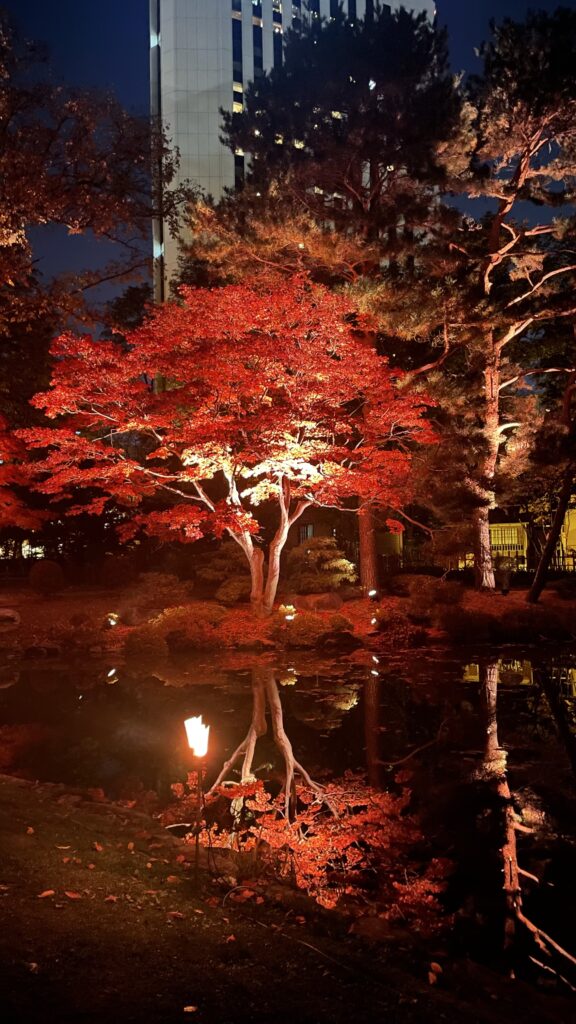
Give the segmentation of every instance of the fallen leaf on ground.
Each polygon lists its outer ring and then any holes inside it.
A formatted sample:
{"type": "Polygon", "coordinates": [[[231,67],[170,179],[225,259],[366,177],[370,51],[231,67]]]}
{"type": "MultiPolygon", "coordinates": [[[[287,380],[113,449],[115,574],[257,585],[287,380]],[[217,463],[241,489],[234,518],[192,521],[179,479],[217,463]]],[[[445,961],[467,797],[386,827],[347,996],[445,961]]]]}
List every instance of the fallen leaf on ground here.
{"type": "Polygon", "coordinates": [[[62,858],[62,862],[63,864],[67,864],[70,862],[71,858],[67,856],[62,858]]]}
{"type": "Polygon", "coordinates": [[[435,985],[437,982],[437,974],[432,971],[428,971],[428,981],[430,985],[435,985]]]}
{"type": "Polygon", "coordinates": [[[233,934],[226,936],[226,943],[231,943],[236,941],[236,938],[234,934],[233,934]]]}
{"type": "Polygon", "coordinates": [[[106,896],[104,901],[107,902],[114,902],[114,903],[118,901],[118,896],[116,895],[111,895],[113,894],[106,896]]]}
{"type": "Polygon", "coordinates": [[[179,884],[180,880],[179,876],[172,875],[168,875],[165,881],[169,884],[179,884]]]}
{"type": "Polygon", "coordinates": [[[73,900],[79,900],[83,899],[82,895],[80,893],[73,891],[65,891],[64,894],[68,899],[73,900]]]}
{"type": "Polygon", "coordinates": [[[198,1008],[199,1007],[195,1006],[189,1005],[191,1006],[187,1006],[183,1007],[183,1012],[188,1013],[192,1013],[197,1012],[198,1008]]]}
{"type": "Polygon", "coordinates": [[[241,903],[245,902],[255,896],[255,892],[253,890],[245,888],[234,893],[232,893],[230,897],[232,901],[236,902],[241,903]]]}
{"type": "Polygon", "coordinates": [[[96,841],[93,844],[93,846],[94,850],[98,852],[102,852],[104,848],[103,845],[96,841]]]}
{"type": "Polygon", "coordinates": [[[55,890],[51,889],[48,889],[39,894],[37,898],[41,899],[55,895],[55,890]]]}
{"type": "Polygon", "coordinates": [[[127,849],[132,852],[133,851],[135,846],[134,842],[130,841],[127,845],[127,849]]]}
{"type": "Polygon", "coordinates": [[[57,844],[56,849],[61,850],[67,850],[71,849],[71,846],[69,845],[58,845],[57,844]]]}
{"type": "Polygon", "coordinates": [[[166,915],[170,918],[179,919],[184,919],[185,915],[179,911],[171,911],[166,915]]]}
{"type": "Polygon", "coordinates": [[[27,834],[30,835],[35,833],[35,831],[34,827],[30,826],[28,826],[26,830],[27,834]]]}
{"type": "Polygon", "coordinates": [[[195,913],[199,915],[204,915],[204,911],[200,909],[194,909],[194,913],[195,913]]]}

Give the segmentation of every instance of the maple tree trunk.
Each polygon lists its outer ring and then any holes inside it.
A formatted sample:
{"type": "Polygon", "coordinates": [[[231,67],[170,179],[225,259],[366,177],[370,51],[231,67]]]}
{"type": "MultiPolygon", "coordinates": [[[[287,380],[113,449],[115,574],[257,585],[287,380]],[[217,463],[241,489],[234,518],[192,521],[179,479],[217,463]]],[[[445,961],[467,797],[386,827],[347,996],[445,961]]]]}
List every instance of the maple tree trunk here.
{"type": "Polygon", "coordinates": [[[251,545],[251,549],[248,551],[244,548],[249,563],[251,578],[251,588],[250,601],[253,609],[260,613],[262,609],[263,605],[264,575],[264,554],[260,548],[251,545]]]}
{"type": "Polygon", "coordinates": [[[270,545],[269,552],[268,569],[266,583],[264,590],[262,606],[265,613],[269,614],[273,609],[277,591],[280,572],[281,555],[287,540],[288,534],[288,528],[280,528],[270,545]]]}
{"type": "Polygon", "coordinates": [[[526,599],[530,603],[536,603],[540,596],[545,585],[548,569],[556,548],[571,497],[574,480],[575,468],[571,463],[565,471],[558,504],[548,536],[540,557],[534,578],[526,599]]]}
{"type": "Polygon", "coordinates": [[[375,517],[371,509],[367,510],[358,516],[359,546],[360,578],[361,586],[365,593],[379,589],[379,578],[378,557],[376,543],[376,524],[375,517]]]}

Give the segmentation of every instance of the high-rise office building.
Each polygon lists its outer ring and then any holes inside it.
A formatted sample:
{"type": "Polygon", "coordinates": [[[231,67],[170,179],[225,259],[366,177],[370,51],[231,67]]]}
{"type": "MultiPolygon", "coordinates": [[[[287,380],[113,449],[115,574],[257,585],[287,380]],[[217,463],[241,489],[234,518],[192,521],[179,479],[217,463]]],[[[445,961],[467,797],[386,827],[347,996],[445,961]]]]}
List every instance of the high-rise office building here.
{"type": "MultiPolygon", "coordinates": [[[[236,157],[220,143],[221,108],[241,111],[246,85],[282,60],[282,34],[289,28],[299,28],[307,19],[332,17],[340,5],[348,17],[362,19],[375,0],[150,0],[151,88],[152,113],[166,125],[173,143],[179,149],[181,161],[179,173],[180,180],[189,179],[218,200],[225,188],[234,186],[243,163],[243,156],[236,157]]],[[[155,225],[156,293],[159,299],[177,264],[177,245],[160,222],[155,225]]],[[[434,15],[434,0],[403,0],[404,7],[434,15]]],[[[392,0],[387,6],[391,9],[401,6],[401,0],[392,0]]]]}

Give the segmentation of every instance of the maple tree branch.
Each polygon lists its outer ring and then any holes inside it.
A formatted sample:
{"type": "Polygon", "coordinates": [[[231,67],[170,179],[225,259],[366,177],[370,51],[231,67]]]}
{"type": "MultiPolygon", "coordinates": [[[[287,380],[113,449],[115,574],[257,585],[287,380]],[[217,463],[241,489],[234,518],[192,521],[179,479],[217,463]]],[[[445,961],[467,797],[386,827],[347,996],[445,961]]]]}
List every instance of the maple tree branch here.
{"type": "Polygon", "coordinates": [[[400,516],[408,522],[428,534],[431,539],[433,539],[434,533],[432,529],[419,521],[415,519],[399,508],[390,505],[391,510],[400,516]]]}

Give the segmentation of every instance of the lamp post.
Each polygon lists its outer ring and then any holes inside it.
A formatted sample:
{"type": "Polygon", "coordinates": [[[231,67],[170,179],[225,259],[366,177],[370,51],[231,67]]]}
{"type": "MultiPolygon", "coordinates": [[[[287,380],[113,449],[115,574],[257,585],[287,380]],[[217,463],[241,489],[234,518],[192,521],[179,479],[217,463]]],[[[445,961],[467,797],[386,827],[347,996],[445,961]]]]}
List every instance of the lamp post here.
{"type": "Polygon", "coordinates": [[[210,726],[203,724],[202,715],[186,719],[184,723],[189,747],[192,751],[193,763],[196,767],[196,774],[198,782],[198,797],[197,808],[194,825],[195,837],[195,859],[194,878],[195,888],[198,888],[199,858],[199,838],[204,807],[203,776],[204,771],[203,758],[207,756],[210,726]]]}

